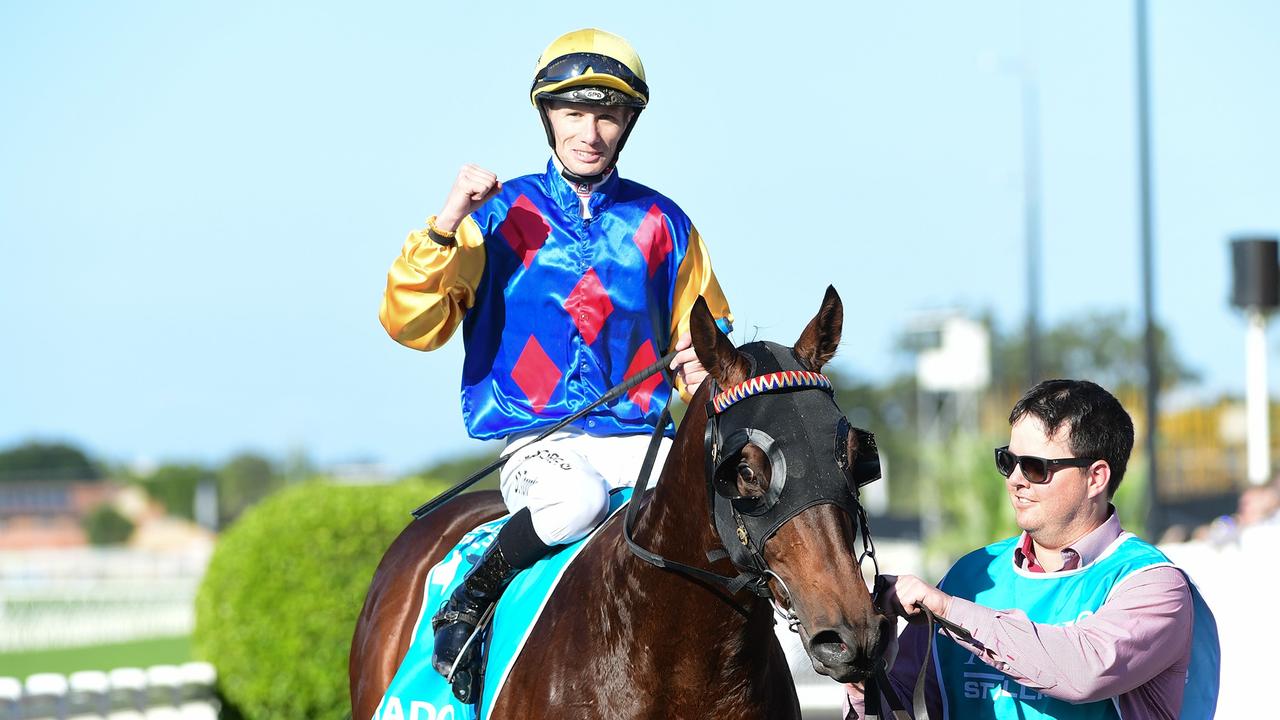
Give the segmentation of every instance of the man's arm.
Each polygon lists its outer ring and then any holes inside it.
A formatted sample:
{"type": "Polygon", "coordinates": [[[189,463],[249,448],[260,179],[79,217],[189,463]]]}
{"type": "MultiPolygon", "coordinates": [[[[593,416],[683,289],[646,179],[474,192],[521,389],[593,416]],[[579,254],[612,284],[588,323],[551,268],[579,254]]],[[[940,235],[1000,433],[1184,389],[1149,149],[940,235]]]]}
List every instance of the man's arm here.
{"type": "Polygon", "coordinates": [[[387,286],[379,315],[384,328],[398,342],[414,349],[433,350],[444,344],[452,335],[475,300],[475,292],[482,276],[485,260],[482,231],[470,215],[500,191],[502,185],[495,174],[474,164],[461,166],[440,213],[428,219],[426,229],[411,233],[388,275],[387,286]]]}
{"type": "Polygon", "coordinates": [[[1059,699],[1076,703],[1095,701],[1123,694],[1145,683],[1189,653],[1194,613],[1187,582],[1179,569],[1164,566],[1138,572],[1119,585],[1096,613],[1067,626],[1032,623],[1021,610],[993,610],[959,598],[951,598],[945,617],[971,632],[974,643],[962,643],[984,662],[1002,671],[1023,685],[1059,699]]]}
{"type": "Polygon", "coordinates": [[[717,323],[725,333],[732,328],[733,318],[722,290],[712,268],[709,253],[696,228],[691,227],[687,250],[678,270],[673,295],[671,319],[671,347],[681,351],[672,362],[671,369],[675,370],[676,386],[687,403],[706,374],[693,351],[689,337],[689,314],[696,300],[700,295],[704,298],[713,317],[718,319],[717,323]]]}
{"type": "Polygon", "coordinates": [[[411,232],[389,272],[379,317],[388,334],[398,342],[414,349],[433,350],[443,345],[461,323],[467,309],[474,305],[476,290],[483,274],[485,259],[482,231],[469,215],[457,225],[452,244],[442,243],[432,238],[428,230],[411,232]]]}

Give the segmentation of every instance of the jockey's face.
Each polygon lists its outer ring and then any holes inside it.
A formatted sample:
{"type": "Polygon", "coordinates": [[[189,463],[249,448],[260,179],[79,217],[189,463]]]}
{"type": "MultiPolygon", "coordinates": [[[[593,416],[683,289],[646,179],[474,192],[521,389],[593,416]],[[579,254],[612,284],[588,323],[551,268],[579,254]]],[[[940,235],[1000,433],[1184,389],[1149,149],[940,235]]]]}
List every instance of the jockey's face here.
{"type": "MultiPolygon", "coordinates": [[[[1006,488],[1020,528],[1028,533],[1036,543],[1045,548],[1061,548],[1076,540],[1095,527],[1099,512],[1105,512],[1107,503],[1105,479],[1097,477],[1099,465],[1106,465],[1103,460],[1085,468],[1065,467],[1055,468],[1047,483],[1034,484],[1027,481],[1020,466],[1005,479],[1006,488]]],[[[1075,457],[1068,444],[1069,428],[1064,423],[1053,437],[1048,437],[1040,418],[1027,414],[1012,426],[1009,449],[1013,454],[1055,459],[1075,457]]]]}
{"type": "Polygon", "coordinates": [[[554,134],[556,155],[567,170],[575,174],[589,176],[604,172],[612,163],[620,140],[633,111],[628,108],[577,104],[552,101],[548,103],[547,114],[554,134]]]}

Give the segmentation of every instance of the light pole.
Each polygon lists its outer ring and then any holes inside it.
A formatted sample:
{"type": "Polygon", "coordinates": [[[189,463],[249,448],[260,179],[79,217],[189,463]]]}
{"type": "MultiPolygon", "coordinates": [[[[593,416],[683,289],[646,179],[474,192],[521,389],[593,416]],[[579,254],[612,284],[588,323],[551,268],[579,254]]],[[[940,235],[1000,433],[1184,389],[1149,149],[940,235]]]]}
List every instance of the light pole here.
{"type": "Polygon", "coordinates": [[[1020,74],[1022,107],[1024,216],[1024,231],[1027,259],[1027,292],[1028,304],[1026,324],[1028,387],[1032,387],[1042,379],[1040,345],[1041,244],[1040,195],[1040,143],[1039,102],[1035,66],[1031,53],[1031,21],[1026,3],[1023,9],[1024,39],[1023,60],[1020,74]]]}
{"type": "Polygon", "coordinates": [[[1233,306],[1244,311],[1246,319],[1246,451],[1248,480],[1255,485],[1265,484],[1270,478],[1271,468],[1266,326],[1268,314],[1280,307],[1280,288],[1277,281],[1280,270],[1277,261],[1277,240],[1273,238],[1242,237],[1232,240],[1233,289],[1231,301],[1233,306]]]}
{"type": "Polygon", "coordinates": [[[1142,305],[1144,327],[1144,355],[1146,370],[1146,449],[1148,468],[1147,534],[1159,533],[1164,521],[1159,505],[1158,442],[1158,406],[1160,378],[1157,356],[1154,310],[1154,247],[1152,227],[1153,203],[1151,188],[1151,164],[1149,57],[1147,26],[1147,6],[1145,0],[1137,0],[1135,7],[1135,39],[1137,95],[1140,252],[1141,256],[1142,305]]]}
{"type": "Polygon", "coordinates": [[[1027,388],[1033,386],[1043,378],[1041,345],[1042,239],[1040,197],[1041,173],[1041,150],[1038,79],[1034,50],[1034,5],[1028,0],[1021,2],[1022,43],[1021,56],[1015,59],[985,53],[979,57],[979,66],[987,71],[1016,75],[1019,84],[1020,100],[1022,155],[1022,223],[1025,254],[1025,275],[1027,304],[1024,327],[1027,388]]]}

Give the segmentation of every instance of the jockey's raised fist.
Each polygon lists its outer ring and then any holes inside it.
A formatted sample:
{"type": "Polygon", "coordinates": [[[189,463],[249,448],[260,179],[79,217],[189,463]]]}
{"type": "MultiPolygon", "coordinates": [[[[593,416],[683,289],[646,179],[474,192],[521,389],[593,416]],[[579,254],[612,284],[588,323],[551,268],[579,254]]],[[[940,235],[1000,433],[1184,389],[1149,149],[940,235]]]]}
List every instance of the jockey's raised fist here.
{"type": "Polygon", "coordinates": [[[491,198],[502,188],[496,174],[473,164],[468,164],[461,167],[447,198],[443,208],[437,215],[435,223],[437,228],[446,232],[453,232],[464,218],[491,198]]]}

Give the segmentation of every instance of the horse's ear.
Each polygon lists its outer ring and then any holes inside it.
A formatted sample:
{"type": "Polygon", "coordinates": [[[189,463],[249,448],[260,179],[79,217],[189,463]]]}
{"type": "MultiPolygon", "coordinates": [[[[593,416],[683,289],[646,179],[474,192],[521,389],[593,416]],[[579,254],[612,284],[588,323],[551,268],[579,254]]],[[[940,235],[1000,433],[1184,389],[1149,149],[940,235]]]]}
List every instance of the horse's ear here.
{"type": "Polygon", "coordinates": [[[798,360],[812,371],[817,372],[835,355],[841,337],[843,317],[842,303],[838,294],[833,287],[829,285],[818,313],[812,319],[795,344],[793,350],[798,360]]]}
{"type": "Polygon", "coordinates": [[[750,361],[736,349],[731,340],[720,330],[710,312],[705,300],[700,295],[695,302],[690,314],[690,330],[693,346],[699,360],[708,373],[723,387],[735,385],[746,379],[750,373],[750,361]]]}

